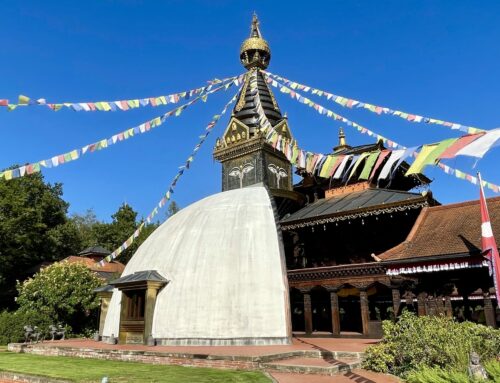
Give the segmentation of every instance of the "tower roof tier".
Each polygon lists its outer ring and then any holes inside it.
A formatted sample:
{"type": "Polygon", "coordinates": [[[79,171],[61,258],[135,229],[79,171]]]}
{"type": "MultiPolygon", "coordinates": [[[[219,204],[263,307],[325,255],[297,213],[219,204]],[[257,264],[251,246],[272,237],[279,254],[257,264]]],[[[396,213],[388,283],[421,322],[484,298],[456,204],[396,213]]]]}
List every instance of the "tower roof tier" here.
{"type": "Polygon", "coordinates": [[[259,122],[258,99],[259,99],[264,113],[273,127],[283,118],[283,117],[272,92],[267,85],[263,76],[259,70],[254,70],[248,74],[245,83],[241,91],[236,105],[233,112],[233,116],[250,128],[251,132],[257,127],[259,127],[259,122]],[[256,80],[256,85],[250,83],[256,80]]]}

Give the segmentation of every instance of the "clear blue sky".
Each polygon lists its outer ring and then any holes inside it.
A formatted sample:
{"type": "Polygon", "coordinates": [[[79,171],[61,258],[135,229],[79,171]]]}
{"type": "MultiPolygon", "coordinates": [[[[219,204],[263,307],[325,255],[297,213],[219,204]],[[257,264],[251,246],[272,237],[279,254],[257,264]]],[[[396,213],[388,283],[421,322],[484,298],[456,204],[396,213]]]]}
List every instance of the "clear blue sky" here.
{"type": "MultiPolygon", "coordinates": [[[[72,2],[6,1],[1,4],[0,98],[16,99],[19,93],[56,102],[111,100],[155,96],[202,86],[207,79],[244,73],[238,57],[240,44],[248,34],[252,12],[256,10],[261,21],[261,29],[272,50],[270,71],[300,82],[353,98],[411,112],[488,129],[500,126],[499,90],[500,86],[500,1],[281,1],[129,1],[72,2]]],[[[189,109],[179,118],[171,119],[160,128],[74,162],[43,172],[48,181],[64,183],[64,198],[71,203],[70,212],[82,212],[92,207],[99,218],[107,220],[124,200],[145,216],[160,199],[178,168],[185,160],[209,120],[235,92],[233,88],[189,109]]],[[[9,112],[0,108],[0,130],[1,136],[0,167],[45,159],[106,137],[166,112],[168,108],[144,108],[126,112],[88,113],[65,110],[55,113],[47,109],[32,107],[9,112]]],[[[378,117],[364,110],[348,110],[318,99],[322,103],[347,117],[407,146],[411,146],[457,136],[456,132],[434,125],[414,124],[389,116],[378,117]]],[[[303,148],[326,153],[336,144],[339,125],[277,92],[277,98],[282,110],[287,112],[292,130],[303,148]]],[[[174,198],[183,207],[203,197],[220,191],[220,166],[212,160],[211,153],[216,136],[220,135],[227,121],[225,117],[201,150],[192,167],[179,181],[174,198]]],[[[478,198],[476,186],[445,174],[436,168],[428,168],[427,175],[434,180],[431,188],[440,202],[452,202],[478,198]]],[[[476,166],[487,180],[500,184],[498,165],[500,151],[497,147],[476,166]]],[[[348,143],[356,145],[374,141],[346,126],[348,143]]],[[[473,159],[464,157],[446,163],[474,174],[473,159]]]]}

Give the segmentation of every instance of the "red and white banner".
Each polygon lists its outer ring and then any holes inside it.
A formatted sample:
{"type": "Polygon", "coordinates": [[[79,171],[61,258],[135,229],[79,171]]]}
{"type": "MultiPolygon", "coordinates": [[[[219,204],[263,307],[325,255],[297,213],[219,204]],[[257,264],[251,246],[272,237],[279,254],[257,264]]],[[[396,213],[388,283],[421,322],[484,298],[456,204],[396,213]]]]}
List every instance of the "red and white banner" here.
{"type": "Polygon", "coordinates": [[[484,193],[480,174],[478,172],[478,176],[480,181],[480,199],[481,221],[482,249],[483,253],[486,253],[491,265],[490,269],[490,273],[493,277],[497,301],[497,305],[500,305],[500,292],[499,288],[500,284],[500,258],[497,245],[493,233],[484,193]]]}

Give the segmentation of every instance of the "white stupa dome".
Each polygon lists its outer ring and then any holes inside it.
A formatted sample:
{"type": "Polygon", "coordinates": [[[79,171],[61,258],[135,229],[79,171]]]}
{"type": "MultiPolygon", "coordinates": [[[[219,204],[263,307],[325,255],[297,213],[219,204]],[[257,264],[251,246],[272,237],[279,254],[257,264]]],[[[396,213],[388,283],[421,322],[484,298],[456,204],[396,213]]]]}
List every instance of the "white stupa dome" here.
{"type": "MultiPolygon", "coordinates": [[[[152,333],[158,344],[201,344],[214,345],[237,344],[288,344],[291,336],[287,279],[281,235],[277,228],[272,202],[267,190],[260,185],[215,194],[184,208],[165,222],[141,245],[124,270],[122,277],[141,271],[155,270],[170,282],[159,291],[153,316],[152,333]]],[[[106,317],[103,336],[108,337],[119,333],[121,291],[115,288],[106,317]]]]}

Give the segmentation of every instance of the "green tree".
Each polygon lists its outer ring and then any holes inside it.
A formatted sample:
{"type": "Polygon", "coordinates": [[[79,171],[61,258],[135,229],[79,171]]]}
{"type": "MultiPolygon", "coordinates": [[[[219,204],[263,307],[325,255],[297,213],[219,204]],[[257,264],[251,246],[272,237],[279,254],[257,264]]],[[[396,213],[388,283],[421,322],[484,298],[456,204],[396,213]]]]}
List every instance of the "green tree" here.
{"type": "MultiPolygon", "coordinates": [[[[95,243],[102,245],[112,251],[118,247],[131,236],[142,221],[137,221],[137,213],[129,204],[123,204],[112,216],[112,223],[97,222],[92,227],[93,234],[95,239],[95,243]]],[[[159,225],[153,223],[145,225],[139,236],[130,247],[121,254],[118,260],[123,263],[127,263],[138,248],[144,241],[159,225]]]]}
{"type": "Polygon", "coordinates": [[[67,225],[66,213],[69,205],[62,199],[62,185],[57,183],[53,185],[45,183],[41,174],[34,174],[8,181],[0,180],[0,306],[8,306],[14,303],[13,298],[15,294],[15,280],[25,278],[25,271],[43,261],[53,261],[58,260],[70,254],[79,246],[78,237],[74,227],[67,225]]]}
{"type": "Polygon", "coordinates": [[[175,201],[171,201],[168,207],[167,212],[167,218],[169,218],[171,217],[179,211],[181,210],[177,203],[175,201]]]}
{"type": "Polygon", "coordinates": [[[69,327],[73,334],[88,334],[96,326],[96,318],[95,311],[100,304],[93,290],[103,284],[102,280],[82,263],[71,263],[63,261],[55,263],[43,269],[32,277],[17,285],[19,295],[17,299],[19,306],[19,311],[27,313],[38,313],[48,318],[55,324],[63,324],[69,327]]]}
{"type": "Polygon", "coordinates": [[[76,213],[72,214],[69,220],[77,229],[80,241],[80,250],[98,244],[95,232],[94,226],[99,223],[95,214],[92,209],[88,209],[84,214],[78,214],[76,213]]]}

